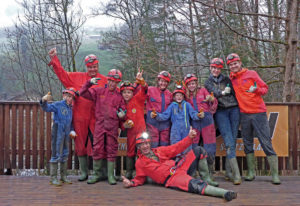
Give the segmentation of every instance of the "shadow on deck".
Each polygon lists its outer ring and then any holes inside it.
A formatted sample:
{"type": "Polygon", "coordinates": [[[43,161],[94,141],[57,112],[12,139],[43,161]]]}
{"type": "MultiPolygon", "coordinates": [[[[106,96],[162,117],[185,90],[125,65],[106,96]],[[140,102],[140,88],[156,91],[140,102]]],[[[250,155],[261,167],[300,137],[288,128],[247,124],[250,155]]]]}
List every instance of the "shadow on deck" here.
{"type": "Polygon", "coordinates": [[[123,188],[121,181],[117,185],[111,186],[106,182],[102,182],[92,185],[88,185],[84,182],[78,182],[77,177],[73,176],[69,179],[73,180],[73,185],[64,185],[61,187],[55,187],[48,184],[49,180],[49,176],[20,177],[21,176],[0,176],[0,206],[17,205],[28,205],[32,206],[55,205],[73,205],[77,206],[82,205],[190,205],[282,205],[300,205],[300,176],[286,177],[288,176],[281,177],[282,185],[271,185],[271,176],[262,176],[256,177],[255,181],[251,182],[244,182],[239,186],[235,186],[230,183],[223,180],[223,177],[216,177],[216,180],[220,182],[220,187],[237,191],[238,195],[237,199],[227,203],[223,199],[197,195],[165,188],[157,185],[146,185],[134,188],[127,189],[123,188]]]}

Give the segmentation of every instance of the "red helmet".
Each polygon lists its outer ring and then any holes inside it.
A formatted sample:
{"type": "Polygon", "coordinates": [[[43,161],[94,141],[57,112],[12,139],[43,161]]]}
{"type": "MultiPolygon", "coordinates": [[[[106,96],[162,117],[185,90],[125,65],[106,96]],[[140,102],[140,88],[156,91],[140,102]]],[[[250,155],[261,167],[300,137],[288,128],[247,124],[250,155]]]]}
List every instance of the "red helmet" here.
{"type": "Polygon", "coordinates": [[[136,145],[137,145],[144,142],[149,142],[150,144],[151,140],[148,133],[146,132],[143,132],[139,133],[136,137],[136,145]]]}
{"type": "Polygon", "coordinates": [[[119,82],[122,80],[122,74],[120,70],[115,69],[111,69],[108,73],[107,78],[108,76],[108,80],[111,80],[119,82]]]}
{"type": "Polygon", "coordinates": [[[161,78],[167,81],[168,82],[170,82],[171,76],[171,74],[169,72],[165,71],[161,71],[158,75],[157,77],[158,79],[161,78]]]}
{"type": "Polygon", "coordinates": [[[182,93],[185,97],[185,92],[182,86],[181,85],[177,85],[175,90],[174,90],[172,94],[173,96],[177,93],[182,93]]]}
{"type": "Polygon", "coordinates": [[[129,90],[130,90],[134,91],[135,89],[131,82],[127,81],[125,81],[121,84],[120,89],[121,91],[126,90],[124,89],[129,90]]]}
{"type": "Polygon", "coordinates": [[[69,87],[65,89],[61,92],[64,94],[64,93],[68,93],[72,95],[74,98],[76,94],[76,90],[72,87],[69,87]]]}
{"type": "Polygon", "coordinates": [[[92,54],[91,54],[85,57],[85,65],[87,66],[91,66],[95,64],[98,64],[99,62],[99,61],[96,55],[92,54]]]}
{"type": "Polygon", "coordinates": [[[231,62],[237,61],[240,61],[240,57],[235,53],[232,53],[228,55],[226,59],[227,62],[226,62],[228,66],[231,62]]]}
{"type": "Polygon", "coordinates": [[[210,67],[211,66],[218,68],[223,68],[224,63],[222,59],[220,58],[213,58],[210,63],[210,67]]]}
{"type": "Polygon", "coordinates": [[[198,81],[197,77],[193,74],[187,74],[184,78],[184,82],[186,86],[190,81],[198,81]]]}

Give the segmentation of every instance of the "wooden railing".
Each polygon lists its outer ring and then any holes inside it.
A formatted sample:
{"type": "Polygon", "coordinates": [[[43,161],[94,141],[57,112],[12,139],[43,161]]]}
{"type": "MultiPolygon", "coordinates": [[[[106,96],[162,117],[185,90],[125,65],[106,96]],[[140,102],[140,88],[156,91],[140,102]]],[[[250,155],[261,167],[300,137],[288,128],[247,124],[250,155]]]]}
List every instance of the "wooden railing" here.
{"type": "MultiPolygon", "coordinates": [[[[52,117],[51,113],[47,113],[42,110],[38,102],[0,102],[0,174],[4,174],[4,169],[44,169],[47,167],[51,154],[51,127],[52,117]]],[[[281,103],[268,103],[268,105],[287,105],[289,109],[289,157],[279,157],[279,168],[284,175],[299,175],[300,143],[300,103],[289,103],[285,104],[281,103]]],[[[78,169],[78,160],[74,153],[74,147],[73,142],[70,145],[70,150],[68,162],[68,169],[78,169]]],[[[268,164],[264,164],[266,158],[260,157],[257,160],[257,169],[263,171],[268,168],[268,164]]],[[[223,170],[224,166],[224,157],[216,157],[216,170],[223,170]]],[[[242,170],[246,169],[245,158],[238,156],[239,164],[242,170]]]]}

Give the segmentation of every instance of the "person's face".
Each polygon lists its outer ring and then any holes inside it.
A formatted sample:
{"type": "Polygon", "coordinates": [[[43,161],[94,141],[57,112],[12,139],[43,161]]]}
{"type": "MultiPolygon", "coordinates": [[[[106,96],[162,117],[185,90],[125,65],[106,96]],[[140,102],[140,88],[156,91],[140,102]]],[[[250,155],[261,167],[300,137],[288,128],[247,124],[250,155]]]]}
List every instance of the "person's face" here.
{"type": "Polygon", "coordinates": [[[240,71],[242,69],[242,65],[241,61],[233,61],[235,62],[231,62],[229,65],[230,71],[235,73],[240,71]]]}
{"type": "Polygon", "coordinates": [[[117,81],[109,80],[108,81],[108,88],[110,91],[114,91],[117,87],[118,83],[117,81]]]}
{"type": "Polygon", "coordinates": [[[68,93],[64,93],[63,95],[63,99],[65,100],[68,105],[72,105],[73,101],[73,96],[72,95],[68,93]]]}
{"type": "Polygon", "coordinates": [[[160,90],[165,91],[163,90],[167,89],[169,83],[167,83],[169,82],[162,78],[159,78],[158,82],[158,86],[160,90]]]}
{"type": "Polygon", "coordinates": [[[213,67],[215,66],[210,66],[210,69],[211,73],[214,77],[218,77],[219,76],[221,72],[221,68],[213,67]]]}
{"type": "Polygon", "coordinates": [[[94,76],[95,78],[98,72],[98,63],[90,66],[86,66],[87,72],[89,76],[93,78],[94,76]]]}
{"type": "Polygon", "coordinates": [[[151,150],[151,146],[150,142],[142,142],[144,143],[140,143],[138,146],[139,151],[140,150],[143,155],[148,155],[149,154],[151,150]]]}
{"type": "Polygon", "coordinates": [[[174,100],[178,103],[181,103],[183,101],[184,97],[184,95],[183,94],[178,92],[178,94],[177,92],[174,96],[174,100]]]}
{"type": "Polygon", "coordinates": [[[190,81],[189,83],[188,81],[187,87],[190,92],[194,92],[196,90],[197,86],[197,82],[195,81],[190,81]]]}
{"type": "Polygon", "coordinates": [[[128,89],[126,89],[122,91],[122,95],[125,101],[128,102],[130,99],[131,101],[131,99],[133,96],[133,91],[128,89]]]}

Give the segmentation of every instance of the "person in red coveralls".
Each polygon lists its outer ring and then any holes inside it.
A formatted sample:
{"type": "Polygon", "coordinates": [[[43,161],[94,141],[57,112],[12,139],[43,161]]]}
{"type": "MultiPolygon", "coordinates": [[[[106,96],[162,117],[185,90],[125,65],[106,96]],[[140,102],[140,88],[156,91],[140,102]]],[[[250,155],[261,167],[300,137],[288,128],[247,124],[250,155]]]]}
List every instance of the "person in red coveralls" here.
{"type": "Polygon", "coordinates": [[[254,131],[267,157],[270,166],[272,177],[272,184],[280,184],[280,180],[278,174],[278,158],[274,150],[272,145],[269,124],[267,117],[265,104],[262,95],[266,94],[268,90],[268,86],[259,76],[256,71],[246,69],[242,67],[242,63],[239,56],[234,53],[228,55],[226,60],[231,72],[230,77],[235,93],[241,113],[241,131],[244,144],[244,150],[246,155],[248,170],[248,174],[245,178],[246,181],[251,181],[255,179],[255,160],[253,147],[254,137],[254,131]]]}
{"type": "Polygon", "coordinates": [[[115,160],[117,155],[118,147],[118,131],[120,120],[124,120],[126,111],[125,108],[125,101],[120,93],[117,88],[118,83],[122,80],[122,75],[120,71],[115,69],[111,69],[108,73],[107,77],[108,81],[107,87],[103,88],[99,87],[95,88],[90,88],[94,85],[101,79],[95,77],[87,81],[80,90],[80,96],[92,101],[95,105],[95,114],[96,120],[94,137],[93,146],[93,156],[94,176],[88,180],[87,184],[93,184],[103,179],[101,176],[101,170],[103,166],[104,159],[107,159],[107,166],[108,182],[112,185],[117,184],[114,176],[115,160]]]}
{"type": "MultiPolygon", "coordinates": [[[[176,162],[172,159],[178,154],[182,152],[187,148],[192,145],[193,139],[196,135],[196,130],[190,129],[189,135],[177,143],[170,146],[163,146],[151,149],[151,141],[147,133],[142,133],[136,136],[136,144],[138,151],[138,158],[136,162],[136,174],[135,178],[130,180],[123,176],[123,184],[126,188],[139,186],[144,184],[147,176],[148,176],[157,183],[163,185],[168,188],[168,187],[202,195],[206,195],[219,197],[223,197],[225,200],[230,201],[236,198],[237,194],[236,192],[223,189],[208,185],[208,184],[200,179],[195,179],[190,175],[196,170],[198,162],[202,161],[206,162],[206,152],[203,147],[197,146],[192,149],[176,162]]],[[[205,172],[208,173],[208,168],[205,172]]]]}
{"type": "Polygon", "coordinates": [[[136,78],[136,82],[140,87],[135,95],[134,94],[135,89],[133,85],[128,81],[123,82],[120,87],[121,92],[126,104],[127,117],[125,122],[123,123],[122,128],[125,131],[127,131],[127,147],[126,168],[126,178],[132,178],[132,173],[134,168],[135,150],[135,139],[137,135],[146,129],[145,121],[144,116],[144,108],[145,104],[146,96],[147,85],[142,76],[143,72],[138,71],[136,78]]]}
{"type": "MultiPolygon", "coordinates": [[[[184,82],[186,86],[186,99],[192,106],[197,112],[204,111],[204,117],[200,120],[192,120],[191,123],[192,127],[196,129],[197,133],[197,137],[194,140],[194,145],[199,145],[200,135],[201,133],[203,140],[203,146],[207,152],[208,156],[207,160],[212,178],[212,175],[214,171],[214,165],[216,149],[216,132],[214,123],[213,114],[217,111],[218,102],[214,95],[209,93],[206,88],[198,88],[198,78],[193,74],[187,74],[184,79],[184,82]]],[[[217,181],[215,186],[218,184],[217,181]]]]}
{"type": "MultiPolygon", "coordinates": [[[[90,156],[92,155],[92,145],[91,140],[88,136],[92,137],[94,132],[95,124],[95,111],[92,101],[79,97],[74,101],[73,110],[73,124],[75,131],[77,135],[75,139],[75,152],[78,156],[81,175],[77,181],[84,181],[88,179],[88,174],[87,155],[90,156]]],[[[57,56],[56,48],[54,48],[49,51],[49,55],[51,59],[49,66],[51,65],[55,73],[65,88],[72,87],[77,91],[81,88],[84,83],[94,77],[101,78],[97,85],[92,86],[94,87],[104,87],[107,82],[107,80],[105,76],[99,73],[99,62],[96,56],[92,54],[85,57],[86,72],[69,72],[65,71],[60,62],[57,56]]]]}
{"type": "Polygon", "coordinates": [[[161,71],[157,77],[157,86],[150,86],[147,91],[147,102],[146,107],[147,115],[146,122],[147,130],[152,138],[152,148],[160,146],[165,146],[170,144],[170,132],[171,120],[161,121],[160,122],[155,119],[151,118],[151,112],[154,111],[161,113],[165,111],[173,99],[172,94],[167,88],[170,82],[171,76],[169,72],[165,71],[161,71]]]}

